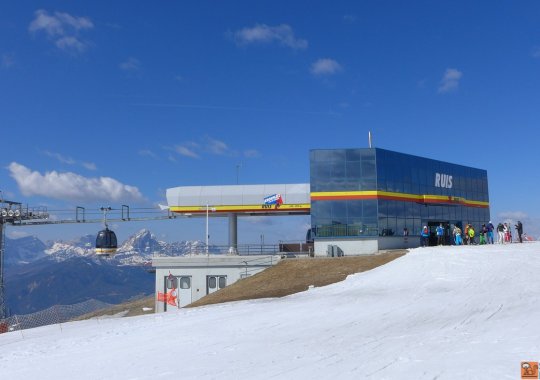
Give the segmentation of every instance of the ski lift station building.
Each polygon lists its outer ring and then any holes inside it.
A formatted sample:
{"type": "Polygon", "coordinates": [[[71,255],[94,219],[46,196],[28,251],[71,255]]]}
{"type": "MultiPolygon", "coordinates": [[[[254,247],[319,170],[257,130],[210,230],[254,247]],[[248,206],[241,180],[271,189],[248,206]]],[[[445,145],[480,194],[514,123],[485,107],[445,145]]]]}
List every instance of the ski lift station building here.
{"type": "MultiPolygon", "coordinates": [[[[220,285],[230,284],[233,279],[239,279],[242,273],[252,274],[265,267],[252,264],[242,256],[237,256],[237,218],[255,215],[311,215],[311,227],[308,234],[313,243],[313,256],[332,256],[372,254],[382,250],[416,247],[420,245],[420,232],[423,226],[428,226],[430,233],[430,244],[434,244],[436,227],[443,224],[446,244],[452,244],[452,227],[470,224],[477,230],[490,220],[487,170],[485,170],[378,148],[358,148],[354,149],[314,149],[309,152],[310,168],[310,184],[204,186],[175,187],[167,190],[167,200],[170,211],[188,217],[212,217],[226,216],[229,220],[229,249],[232,254],[215,260],[216,268],[209,266],[205,286],[198,287],[201,297],[212,290],[208,286],[208,278],[217,277],[219,283],[219,269],[227,267],[230,271],[220,285]],[[219,264],[220,260],[230,260],[226,263],[219,264]]],[[[189,258],[155,258],[153,264],[156,268],[156,290],[165,289],[169,272],[181,277],[194,272],[189,267],[189,258]]],[[[259,261],[273,264],[278,260],[266,260],[261,256],[259,261]]]]}

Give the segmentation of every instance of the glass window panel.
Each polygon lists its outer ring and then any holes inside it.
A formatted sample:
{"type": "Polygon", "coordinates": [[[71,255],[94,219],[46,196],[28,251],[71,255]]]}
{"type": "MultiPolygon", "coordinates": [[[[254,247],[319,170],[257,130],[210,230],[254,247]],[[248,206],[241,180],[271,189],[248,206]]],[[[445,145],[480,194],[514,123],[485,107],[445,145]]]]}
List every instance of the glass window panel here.
{"type": "Polygon", "coordinates": [[[358,149],[347,149],[345,154],[347,162],[348,161],[360,161],[362,157],[362,151],[358,149]]]}
{"type": "Polygon", "coordinates": [[[363,201],[359,200],[349,200],[351,201],[347,201],[347,216],[349,220],[349,223],[352,223],[352,220],[356,220],[360,219],[361,220],[363,213],[363,201]]]}
{"type": "Polygon", "coordinates": [[[336,162],[331,162],[331,177],[334,179],[344,179],[345,177],[345,161],[334,161],[336,162]]]}
{"type": "Polygon", "coordinates": [[[208,287],[211,289],[215,289],[217,284],[216,277],[212,277],[214,276],[208,278],[208,287]]]}
{"type": "Polygon", "coordinates": [[[403,235],[403,230],[406,226],[407,225],[406,220],[405,218],[397,218],[396,221],[396,226],[395,235],[403,235]]]}
{"type": "Polygon", "coordinates": [[[387,217],[388,215],[388,202],[390,201],[384,200],[379,200],[378,205],[378,216],[383,217],[387,217]]]}
{"type": "Polygon", "coordinates": [[[395,217],[391,217],[387,218],[387,231],[385,236],[392,236],[395,234],[397,226],[395,217]]]}
{"type": "Polygon", "coordinates": [[[332,218],[337,221],[341,223],[346,224],[347,210],[347,206],[346,208],[347,202],[345,201],[334,201],[332,205],[332,218]]]}
{"type": "Polygon", "coordinates": [[[349,162],[349,160],[346,164],[346,175],[350,183],[351,182],[359,182],[362,178],[362,174],[361,167],[359,162],[349,162]]]}
{"type": "Polygon", "coordinates": [[[178,281],[177,277],[171,276],[167,276],[166,278],[167,288],[170,289],[176,289],[178,285],[178,281]]]}
{"type": "Polygon", "coordinates": [[[219,279],[219,287],[220,289],[226,287],[226,277],[224,276],[220,276],[219,279]]]}
{"type": "Polygon", "coordinates": [[[181,277],[180,280],[180,288],[183,289],[189,289],[191,286],[191,278],[189,277],[181,277]]]}
{"type": "Polygon", "coordinates": [[[383,232],[387,230],[388,226],[387,222],[387,218],[379,218],[378,221],[378,234],[382,236],[383,232]]]}
{"type": "Polygon", "coordinates": [[[363,203],[363,217],[373,219],[377,217],[377,200],[364,200],[363,203]]]}
{"type": "Polygon", "coordinates": [[[376,176],[375,165],[375,161],[373,160],[363,160],[361,164],[362,170],[362,177],[368,179],[374,179],[376,176]]]}

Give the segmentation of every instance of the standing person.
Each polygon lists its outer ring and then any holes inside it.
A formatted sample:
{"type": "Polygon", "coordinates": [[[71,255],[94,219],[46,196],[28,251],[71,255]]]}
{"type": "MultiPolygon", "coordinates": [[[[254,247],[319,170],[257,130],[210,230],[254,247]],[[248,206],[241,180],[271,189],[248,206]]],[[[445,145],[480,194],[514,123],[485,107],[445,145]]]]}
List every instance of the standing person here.
{"type": "Polygon", "coordinates": [[[436,231],[437,239],[437,244],[440,245],[444,245],[444,229],[442,223],[437,227],[436,231]]]}
{"type": "Polygon", "coordinates": [[[504,244],[504,228],[503,224],[499,222],[498,227],[497,225],[498,240],[498,244],[504,244]]]}
{"type": "Polygon", "coordinates": [[[457,245],[461,245],[462,243],[461,233],[461,229],[456,225],[454,228],[453,233],[455,240],[455,244],[457,245]]]}
{"type": "Polygon", "coordinates": [[[467,222],[465,229],[463,239],[464,244],[467,245],[469,244],[469,230],[470,226],[467,222]]]}
{"type": "Polygon", "coordinates": [[[515,226],[518,234],[519,242],[522,243],[523,226],[521,222],[519,220],[515,226]]]}
{"type": "Polygon", "coordinates": [[[482,224],[482,226],[480,232],[480,237],[479,244],[481,245],[486,244],[486,242],[487,228],[485,224],[482,224]]]}
{"type": "Polygon", "coordinates": [[[493,233],[495,228],[491,221],[490,220],[487,226],[486,225],[487,231],[487,243],[490,244],[494,244],[494,240],[493,233]]]}
{"type": "Polygon", "coordinates": [[[429,231],[427,226],[423,226],[421,233],[421,242],[423,247],[425,247],[429,245],[428,238],[429,240],[429,231]]]}
{"type": "Polygon", "coordinates": [[[469,245],[473,245],[474,243],[475,231],[472,225],[469,225],[468,234],[469,241],[469,245]]]}

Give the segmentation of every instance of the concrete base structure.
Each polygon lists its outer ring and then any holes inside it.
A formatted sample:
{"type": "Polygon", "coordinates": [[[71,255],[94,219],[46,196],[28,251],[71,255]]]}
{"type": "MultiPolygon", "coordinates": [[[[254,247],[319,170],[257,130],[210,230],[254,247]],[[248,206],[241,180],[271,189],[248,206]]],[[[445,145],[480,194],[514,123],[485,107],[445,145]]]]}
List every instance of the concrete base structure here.
{"type": "Polygon", "coordinates": [[[393,236],[391,237],[375,237],[372,239],[352,239],[350,238],[316,239],[314,243],[314,251],[316,257],[330,256],[329,251],[329,246],[337,246],[341,255],[346,256],[356,256],[361,255],[374,254],[381,250],[415,248],[420,246],[420,238],[417,236],[393,236]]]}
{"type": "Polygon", "coordinates": [[[241,279],[255,274],[279,262],[280,257],[275,255],[253,256],[198,255],[187,257],[154,257],[151,264],[156,270],[156,287],[155,312],[162,312],[174,310],[188,305],[207,295],[236,282],[241,279]],[[160,299],[159,293],[172,295],[173,297],[170,304],[160,299]]]}

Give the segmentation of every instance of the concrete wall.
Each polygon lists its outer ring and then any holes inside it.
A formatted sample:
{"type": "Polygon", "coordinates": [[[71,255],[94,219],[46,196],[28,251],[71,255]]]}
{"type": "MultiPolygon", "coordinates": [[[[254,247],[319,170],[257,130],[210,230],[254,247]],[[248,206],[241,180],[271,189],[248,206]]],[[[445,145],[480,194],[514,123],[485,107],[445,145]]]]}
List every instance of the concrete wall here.
{"type": "MultiPolygon", "coordinates": [[[[190,295],[186,294],[186,289],[178,289],[178,293],[180,300],[178,307],[183,307],[192,302],[194,302],[207,295],[207,280],[208,276],[227,276],[227,286],[232,284],[240,279],[257,273],[279,262],[280,257],[268,255],[260,256],[210,256],[198,255],[189,257],[157,257],[153,258],[152,263],[156,270],[155,307],[156,312],[161,312],[165,311],[165,306],[163,302],[158,301],[157,292],[165,292],[165,285],[166,277],[170,275],[177,277],[182,276],[191,278],[191,290],[190,295]],[[191,302],[185,301],[191,297],[191,302]]],[[[175,306],[167,305],[167,310],[175,309],[175,306]]]]}
{"type": "Polygon", "coordinates": [[[343,252],[344,256],[352,256],[377,253],[379,248],[377,238],[373,239],[364,239],[360,240],[346,239],[338,239],[326,240],[319,239],[315,240],[314,245],[315,256],[327,256],[327,251],[328,245],[337,245],[343,252]]]}
{"type": "Polygon", "coordinates": [[[415,248],[420,246],[420,236],[388,236],[386,237],[379,237],[378,242],[379,240],[379,250],[400,249],[415,248]]]}
{"type": "Polygon", "coordinates": [[[374,237],[374,239],[330,239],[326,240],[319,239],[315,240],[314,244],[315,256],[327,256],[328,245],[337,245],[343,252],[344,256],[352,256],[377,253],[379,250],[402,249],[416,248],[420,246],[420,236],[389,236],[387,237],[374,237]]]}

